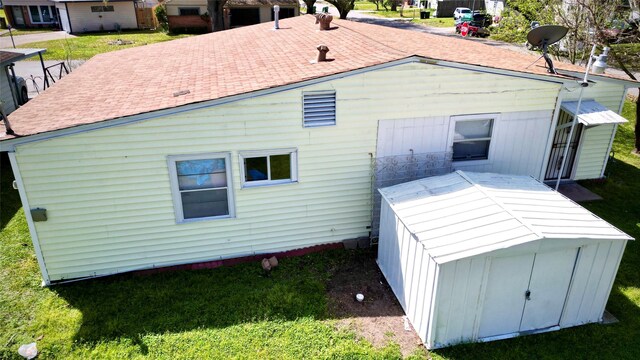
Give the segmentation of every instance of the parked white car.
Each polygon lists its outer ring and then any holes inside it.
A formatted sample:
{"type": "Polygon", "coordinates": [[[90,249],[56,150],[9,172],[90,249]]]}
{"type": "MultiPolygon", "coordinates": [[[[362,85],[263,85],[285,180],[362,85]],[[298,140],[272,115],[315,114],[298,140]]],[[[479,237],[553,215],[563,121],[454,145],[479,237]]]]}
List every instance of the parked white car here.
{"type": "Polygon", "coordinates": [[[460,19],[463,15],[464,14],[471,15],[472,13],[471,9],[464,7],[459,7],[455,9],[453,15],[454,19],[456,20],[460,19]]]}
{"type": "Polygon", "coordinates": [[[14,77],[12,76],[11,78],[13,83],[12,86],[17,82],[17,87],[18,93],[17,98],[19,106],[20,105],[24,105],[29,100],[28,95],[28,91],[26,83],[26,81],[23,77],[19,76],[14,77]]]}

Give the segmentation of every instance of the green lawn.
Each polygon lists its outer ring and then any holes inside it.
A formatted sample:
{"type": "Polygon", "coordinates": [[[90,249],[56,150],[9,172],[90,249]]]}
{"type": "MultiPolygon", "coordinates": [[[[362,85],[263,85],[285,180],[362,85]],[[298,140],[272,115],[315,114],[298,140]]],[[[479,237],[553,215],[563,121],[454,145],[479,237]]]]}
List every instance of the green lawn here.
{"type": "MultiPolygon", "coordinates": [[[[347,328],[338,328],[328,309],[326,287],[332,269],[342,263],[357,261],[362,254],[337,250],[284,260],[267,278],[257,264],[251,263],[209,270],[168,272],[152,275],[121,275],[47,288],[40,287],[40,275],[17,192],[11,188],[12,175],[5,154],[0,159],[0,359],[18,359],[17,348],[21,344],[37,341],[41,359],[97,359],[145,358],[164,359],[230,358],[297,359],[305,358],[362,359],[376,358],[395,359],[401,356],[399,347],[392,343],[379,350],[347,328]]],[[[588,325],[550,333],[482,344],[463,345],[431,352],[434,359],[640,359],[640,244],[636,241],[628,244],[607,308],[621,321],[613,325],[588,325]]],[[[629,234],[640,240],[640,158],[630,155],[634,125],[632,121],[619,128],[614,147],[616,159],[608,166],[608,179],[604,182],[586,182],[586,186],[603,196],[605,200],[586,204],[588,208],[629,234]]],[[[623,115],[632,120],[635,105],[627,101],[623,115]]]]}
{"type": "Polygon", "coordinates": [[[86,60],[98,54],[112,51],[154,43],[172,40],[185,37],[192,36],[183,34],[179,35],[172,35],[157,31],[125,31],[119,34],[117,33],[82,34],[74,38],[36,42],[18,46],[25,48],[45,48],[48,50],[43,54],[44,60],[66,60],[69,54],[71,60],[86,60]],[[112,45],[108,43],[120,40],[127,42],[131,41],[133,44],[121,45],[112,45]]]}
{"type": "MultiPolygon", "coordinates": [[[[354,4],[354,10],[376,10],[376,6],[374,3],[367,1],[356,1],[354,4]]],[[[383,9],[382,5],[378,8],[383,11],[383,9]]]]}

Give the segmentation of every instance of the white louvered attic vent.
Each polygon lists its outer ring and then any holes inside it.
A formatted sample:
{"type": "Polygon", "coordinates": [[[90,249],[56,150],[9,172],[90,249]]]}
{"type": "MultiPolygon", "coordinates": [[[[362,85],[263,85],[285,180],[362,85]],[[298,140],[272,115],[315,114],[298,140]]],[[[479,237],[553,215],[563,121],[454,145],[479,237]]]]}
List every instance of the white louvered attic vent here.
{"type": "Polygon", "coordinates": [[[336,91],[314,91],[312,92],[303,92],[303,126],[308,127],[331,126],[336,124],[336,91]]]}

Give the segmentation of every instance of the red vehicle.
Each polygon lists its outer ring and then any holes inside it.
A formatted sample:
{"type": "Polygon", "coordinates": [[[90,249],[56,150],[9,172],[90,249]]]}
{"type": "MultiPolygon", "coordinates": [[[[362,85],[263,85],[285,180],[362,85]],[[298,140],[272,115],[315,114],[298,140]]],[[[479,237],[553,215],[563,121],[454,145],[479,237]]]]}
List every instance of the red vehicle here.
{"type": "Polygon", "coordinates": [[[491,24],[491,19],[487,15],[481,14],[474,14],[472,21],[465,22],[461,22],[456,25],[456,32],[464,36],[488,37],[491,33],[485,28],[491,24]]]}

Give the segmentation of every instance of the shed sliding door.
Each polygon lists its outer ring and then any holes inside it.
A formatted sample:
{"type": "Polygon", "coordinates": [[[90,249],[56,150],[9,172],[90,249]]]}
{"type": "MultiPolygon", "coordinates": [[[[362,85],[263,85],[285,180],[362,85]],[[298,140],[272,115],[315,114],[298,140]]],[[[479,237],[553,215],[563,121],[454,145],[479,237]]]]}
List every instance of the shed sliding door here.
{"type": "Polygon", "coordinates": [[[484,338],[543,329],[555,326],[559,324],[577,256],[578,249],[565,249],[559,251],[492,258],[486,288],[478,335],[480,339],[484,338]]]}

